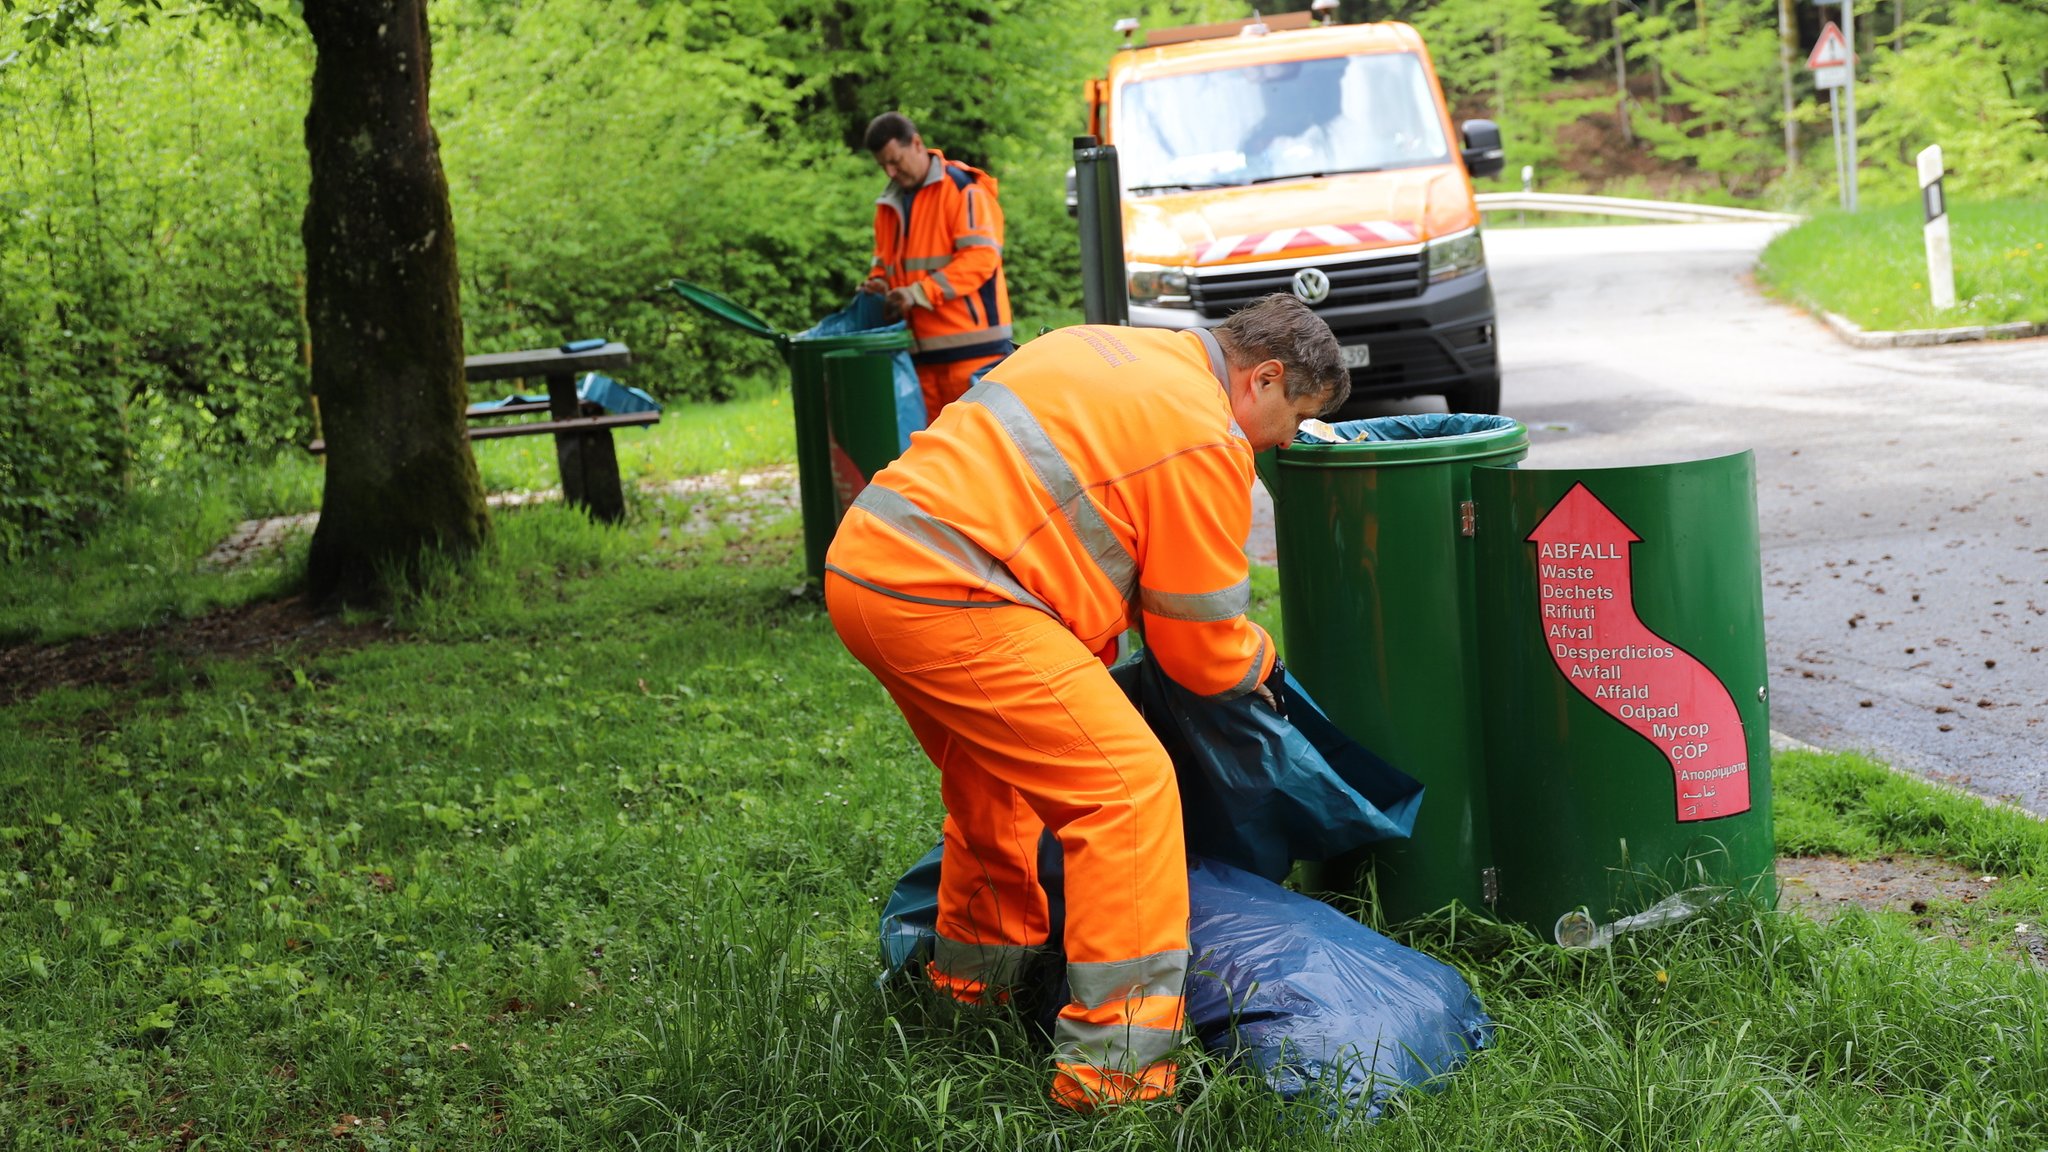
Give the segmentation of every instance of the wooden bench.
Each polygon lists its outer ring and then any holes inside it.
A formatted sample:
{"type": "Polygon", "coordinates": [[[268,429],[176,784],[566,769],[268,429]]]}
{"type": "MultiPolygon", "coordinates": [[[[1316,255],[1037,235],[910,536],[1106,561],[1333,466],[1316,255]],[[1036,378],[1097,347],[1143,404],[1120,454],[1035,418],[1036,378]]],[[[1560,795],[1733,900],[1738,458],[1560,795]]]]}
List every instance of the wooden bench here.
{"type": "MultiPolygon", "coordinates": [[[[580,373],[622,367],[631,364],[631,351],[623,344],[610,342],[598,348],[568,353],[557,348],[470,356],[465,358],[465,379],[470,383],[545,378],[549,400],[501,405],[470,405],[467,434],[470,441],[545,434],[554,436],[565,500],[586,510],[595,519],[614,523],[624,516],[623,492],[611,429],[658,424],[660,412],[605,414],[597,405],[580,403],[574,382],[580,373]],[[543,412],[552,417],[544,421],[502,424],[478,424],[473,421],[502,416],[530,415],[543,412]]],[[[315,454],[325,452],[325,440],[316,440],[307,446],[315,454]]]]}

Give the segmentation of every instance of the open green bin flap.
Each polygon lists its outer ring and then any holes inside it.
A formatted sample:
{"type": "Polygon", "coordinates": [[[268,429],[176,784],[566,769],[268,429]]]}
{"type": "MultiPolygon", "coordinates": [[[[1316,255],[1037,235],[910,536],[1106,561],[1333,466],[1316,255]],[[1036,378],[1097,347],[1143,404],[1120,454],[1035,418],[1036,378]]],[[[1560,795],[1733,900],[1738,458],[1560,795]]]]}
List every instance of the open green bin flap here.
{"type": "Polygon", "coordinates": [[[669,280],[669,287],[687,301],[701,310],[752,335],[785,343],[788,337],[769,322],[742,305],[715,291],[678,278],[669,280]]]}
{"type": "MultiPolygon", "coordinates": [[[[791,394],[807,578],[815,583],[822,581],[825,555],[844,509],[836,489],[826,383],[826,356],[845,350],[891,354],[908,351],[913,339],[902,325],[863,330],[835,322],[844,318],[844,311],[806,332],[784,333],[751,310],[716,291],[679,279],[670,279],[669,288],[697,308],[749,334],[774,341],[790,368],[791,394]]],[[[879,311],[878,297],[856,297],[855,308],[865,303],[879,311]]]]}

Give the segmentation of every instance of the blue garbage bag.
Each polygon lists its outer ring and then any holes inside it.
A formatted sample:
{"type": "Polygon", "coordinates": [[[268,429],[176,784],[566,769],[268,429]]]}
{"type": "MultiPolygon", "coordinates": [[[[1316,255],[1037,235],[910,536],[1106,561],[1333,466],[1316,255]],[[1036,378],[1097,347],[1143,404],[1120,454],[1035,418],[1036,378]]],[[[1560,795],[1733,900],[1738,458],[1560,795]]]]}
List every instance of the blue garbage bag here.
{"type": "MultiPolygon", "coordinates": [[[[1345,1114],[1376,1116],[1387,1095],[1449,1071],[1488,1040],[1490,1024],[1466,983],[1449,967],[1380,936],[1331,907],[1276,885],[1296,859],[1318,859],[1410,831],[1422,793],[1418,783],[1343,735],[1289,675],[1275,691],[1285,717],[1253,696],[1218,703],[1179,688],[1144,654],[1111,670],[1173,757],[1182,795],[1190,869],[1192,967],[1187,993],[1189,1025],[1206,1048],[1240,1058],[1285,1099],[1307,1096],[1346,1105],[1345,1114]]],[[[880,927],[887,978],[920,970],[934,940],[942,849],[933,849],[905,874],[884,906],[880,927]]],[[[1039,869],[1054,927],[1044,963],[1026,977],[1022,1002],[1039,1004],[1039,1023],[1048,1030],[1062,1002],[1059,932],[1063,923],[1063,874],[1057,841],[1048,834],[1040,842],[1039,869]]]]}
{"type": "MultiPolygon", "coordinates": [[[[1341,422],[1327,426],[1340,442],[1421,440],[1496,431],[1515,426],[1518,422],[1507,416],[1467,413],[1418,413],[1368,418],[1341,422]]],[[[1331,443],[1325,438],[1304,430],[1297,433],[1294,442],[1306,444],[1331,443]]]]}
{"type": "MultiPolygon", "coordinates": [[[[1388,939],[1328,905],[1221,862],[1195,857],[1189,863],[1191,962],[1185,1000],[1188,1026],[1201,1044],[1258,1074],[1283,1100],[1310,1099],[1344,1117],[1376,1118],[1390,1095],[1404,1088],[1438,1089],[1441,1078],[1490,1042],[1492,1025],[1466,981],[1451,967],[1388,939]]],[[[921,969],[934,941],[941,849],[933,849],[902,878],[882,913],[885,977],[921,969]]],[[[1042,963],[1026,975],[1019,1001],[1048,1032],[1065,997],[1055,936],[1042,963]]],[[[1063,878],[1057,842],[1047,835],[1041,843],[1041,883],[1048,895],[1055,933],[1063,922],[1063,878]]]]}
{"type": "MultiPolygon", "coordinates": [[[[794,341],[872,331],[900,330],[906,326],[903,321],[890,322],[886,319],[883,296],[857,292],[849,304],[824,318],[811,328],[790,337],[794,341]]],[[[899,451],[907,450],[912,433],[927,426],[923,395],[916,371],[908,352],[898,352],[893,358],[893,379],[899,451]]]]}
{"type": "Polygon", "coordinates": [[[1352,740],[1329,721],[1289,673],[1275,689],[1280,713],[1252,694],[1226,702],[1204,698],[1175,683],[1146,652],[1110,670],[1170,754],[1179,781],[1189,851],[1239,867],[1273,881],[1283,880],[1296,860],[1324,860],[1372,842],[1409,836],[1422,796],[1422,785],[1352,740]]]}
{"type": "MultiPolygon", "coordinates": [[[[607,376],[592,371],[578,377],[577,394],[579,401],[593,403],[610,413],[624,413],[663,410],[662,405],[649,394],[638,388],[626,386],[607,376]]],[[[547,393],[511,394],[499,400],[479,403],[470,406],[471,411],[478,412],[519,404],[542,403],[550,400],[547,393]]]]}
{"type": "Polygon", "coordinates": [[[578,379],[578,395],[580,400],[596,404],[612,413],[626,413],[662,410],[662,406],[647,393],[638,388],[622,385],[612,378],[596,372],[589,372],[578,379]]]}

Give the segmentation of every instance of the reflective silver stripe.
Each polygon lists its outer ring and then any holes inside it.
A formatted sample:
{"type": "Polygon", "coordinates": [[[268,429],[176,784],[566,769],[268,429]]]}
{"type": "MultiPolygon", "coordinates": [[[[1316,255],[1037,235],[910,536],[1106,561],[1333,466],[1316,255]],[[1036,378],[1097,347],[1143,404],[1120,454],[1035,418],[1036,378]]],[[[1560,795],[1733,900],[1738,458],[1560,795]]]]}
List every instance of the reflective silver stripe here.
{"type": "Polygon", "coordinates": [[[974,331],[951,334],[918,341],[917,351],[935,351],[951,348],[1011,339],[1013,334],[1012,326],[1006,324],[992,326],[974,331]]]}
{"type": "Polygon", "coordinates": [[[943,271],[937,271],[932,273],[932,278],[940,287],[944,300],[949,302],[957,298],[960,294],[953,287],[943,271]]]}
{"type": "Polygon", "coordinates": [[[975,197],[974,190],[971,186],[963,191],[963,198],[965,202],[967,221],[967,226],[971,229],[976,228],[975,207],[975,197]]]}
{"type": "Polygon", "coordinates": [[[1057,1020],[1054,1031],[1054,1058],[1057,1062],[1137,1075],[1172,1056],[1182,1039],[1181,1029],[1160,1029],[1124,1024],[1103,1025],[1069,1021],[1064,1018],[1057,1020]]]}
{"type": "Polygon", "coordinates": [[[1208,593],[1168,593],[1141,586],[1140,591],[1141,606],[1143,610],[1161,618],[1202,623],[1226,620],[1241,616],[1248,610],[1251,600],[1249,577],[1229,587],[1208,593]]]}
{"type": "Polygon", "coordinates": [[[1179,996],[1183,994],[1190,953],[1188,949],[1170,949],[1132,959],[1106,962],[1069,962],[1066,970],[1071,999],[1089,1009],[1099,1008],[1113,1001],[1146,996],[1179,996]]]}
{"type": "Polygon", "coordinates": [[[908,258],[902,263],[905,268],[915,271],[926,271],[944,268],[952,262],[953,257],[949,256],[908,258]]]}
{"type": "MultiPolygon", "coordinates": [[[[1055,1022],[1054,1053],[1056,1061],[1134,1073],[1169,1057],[1182,1038],[1181,1029],[1152,1027],[1128,1023],[1101,1024],[1071,1020],[1063,1015],[1055,1022]]],[[[1067,966],[1069,993],[1074,1001],[1091,1010],[1117,1003],[1152,997],[1183,997],[1190,953],[1184,949],[1173,949],[1130,960],[1111,962],[1070,962],[1067,966]]]]}
{"type": "MultiPolygon", "coordinates": [[[[1203,344],[1208,356],[1210,368],[1229,402],[1229,382],[1227,361],[1218,339],[1207,329],[1195,327],[1194,331],[1203,344]]],[[[1240,439],[1247,439],[1233,413],[1228,428],[1229,434],[1240,439]]]]}
{"type": "Polygon", "coordinates": [[[1251,660],[1250,665],[1244,678],[1234,687],[1213,695],[1207,698],[1221,701],[1234,699],[1249,693],[1257,687],[1267,645],[1266,638],[1262,631],[1259,645],[1251,660]]]}
{"type": "Polygon", "coordinates": [[[971,981],[993,988],[1014,988],[1020,981],[1027,966],[1041,949],[1029,946],[972,944],[955,941],[941,935],[936,937],[932,962],[937,971],[956,980],[971,981]]]}
{"type": "Polygon", "coordinates": [[[1227,360],[1218,339],[1208,329],[1197,328],[1192,329],[1204,345],[1207,352],[1211,371],[1227,394],[1229,382],[1227,360]]]}
{"type": "MultiPolygon", "coordinates": [[[[867,511],[914,542],[955,565],[982,585],[995,590],[1026,606],[1038,609],[1059,618],[1044,602],[1027,591],[998,559],[956,529],[929,515],[901,494],[879,484],[870,483],[856,498],[852,506],[867,511]]],[[[862,581],[865,586],[899,598],[909,597],[862,581]]]]}
{"type": "Polygon", "coordinates": [[[1003,246],[991,238],[975,235],[967,235],[956,238],[954,246],[955,251],[975,247],[988,247],[995,248],[1000,255],[1003,246]]]}
{"type": "Polygon", "coordinates": [[[1126,602],[1133,598],[1138,580],[1136,560],[1115,534],[1092,501],[1067,462],[1026,406],[1005,385],[986,377],[962,397],[962,402],[981,404],[995,416],[1050,495],[1088,554],[1126,602]]]}
{"type": "Polygon", "coordinates": [[[936,606],[977,609],[1019,606],[1010,601],[1001,599],[967,600],[919,596],[892,589],[854,575],[834,565],[826,564],[826,571],[867,589],[895,599],[936,606]]]}

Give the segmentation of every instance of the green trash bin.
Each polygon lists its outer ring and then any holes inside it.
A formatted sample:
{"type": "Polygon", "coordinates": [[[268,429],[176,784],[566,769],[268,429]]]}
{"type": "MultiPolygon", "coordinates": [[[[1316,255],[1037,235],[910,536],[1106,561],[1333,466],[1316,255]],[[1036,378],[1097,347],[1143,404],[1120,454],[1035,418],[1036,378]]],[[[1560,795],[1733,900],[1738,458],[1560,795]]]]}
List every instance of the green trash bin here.
{"type": "Polygon", "coordinates": [[[1769,901],[1775,892],[1767,678],[1754,457],[1745,452],[1714,459],[1626,468],[1562,470],[1477,468],[1471,480],[1479,517],[1480,651],[1499,914],[1563,944],[1596,943],[1617,922],[1685,915],[1729,890],[1769,901]]]}
{"type": "Polygon", "coordinates": [[[1475,910],[1492,905],[1492,865],[1481,728],[1471,478],[1475,465],[1519,462],[1529,449],[1526,429],[1512,418],[1434,413],[1335,425],[1341,436],[1371,425],[1375,434],[1401,438],[1283,446],[1269,464],[1268,483],[1274,500],[1285,657],[1296,677],[1342,730],[1426,786],[1412,836],[1311,868],[1309,885],[1332,893],[1370,896],[1385,920],[1407,919],[1459,902],[1475,910]]]}
{"type": "MultiPolygon", "coordinates": [[[[782,333],[769,322],[721,294],[676,278],[669,286],[690,303],[749,334],[773,340],[789,366],[807,580],[822,582],[825,555],[844,509],[836,492],[827,399],[826,358],[834,352],[847,351],[889,355],[912,348],[912,338],[906,329],[896,328],[814,337],[782,333]]],[[[881,407],[893,423],[895,407],[892,390],[881,407]]]]}
{"type": "Polygon", "coordinates": [[[841,349],[825,353],[823,363],[828,450],[835,497],[836,517],[841,517],[875,474],[896,458],[903,446],[896,405],[894,353],[841,349]]]}

